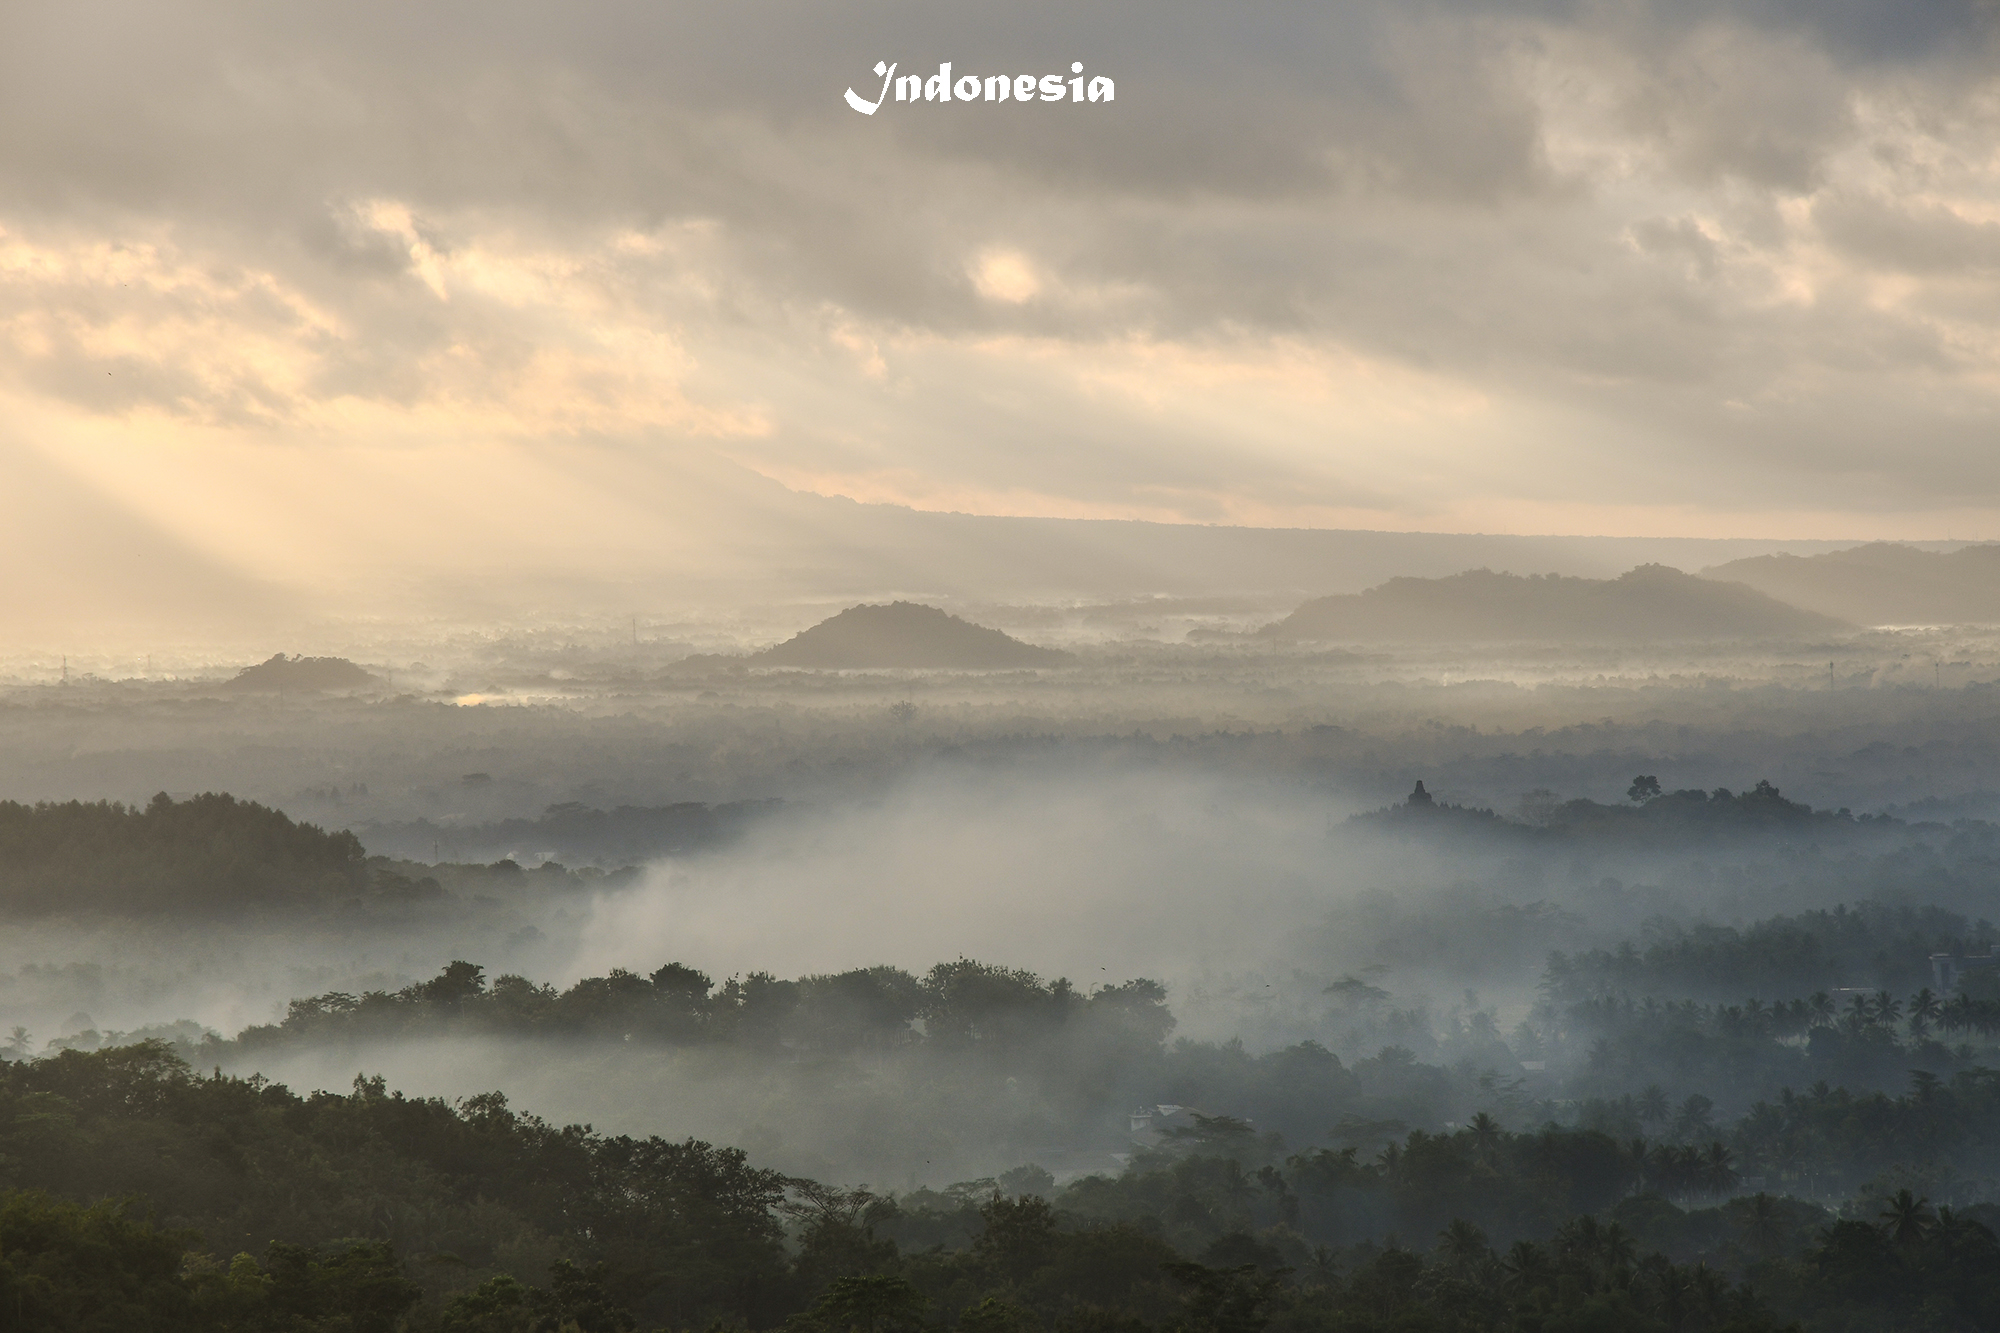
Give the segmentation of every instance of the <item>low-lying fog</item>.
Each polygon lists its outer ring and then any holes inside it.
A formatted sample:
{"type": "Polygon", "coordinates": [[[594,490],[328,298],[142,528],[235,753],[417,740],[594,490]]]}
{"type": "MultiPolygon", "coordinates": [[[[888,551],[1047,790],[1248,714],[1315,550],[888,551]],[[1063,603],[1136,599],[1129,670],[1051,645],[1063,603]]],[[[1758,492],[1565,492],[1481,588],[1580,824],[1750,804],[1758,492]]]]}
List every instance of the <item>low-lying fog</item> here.
{"type": "MultiPolygon", "coordinates": [[[[152,790],[225,789],[404,848],[480,836],[564,800],[584,809],[770,798],[706,844],[615,874],[540,869],[533,840],[506,845],[528,869],[515,879],[458,879],[410,906],[298,917],[21,922],[0,939],[0,1020],[21,1053],[157,1030],[187,1043],[277,1021],[299,996],[400,990],[458,959],[553,986],[680,961],[720,983],[762,972],[786,979],[886,964],[917,975],[961,956],[1094,988],[1142,977],[1164,983],[1176,1039],[1241,1044],[1248,1057],[1313,1040],[1356,1068],[1393,1044],[1476,1073],[1513,1059],[1492,1043],[1534,1012],[1549,951],[1607,948],[1703,921],[1737,924],[1836,904],[1903,897],[1940,852],[1897,832],[1817,848],[1771,837],[1711,845],[1546,847],[1509,836],[1429,838],[1348,820],[1426,785],[1442,800],[1492,806],[1508,817],[1578,796],[1616,804],[1635,773],[1690,787],[1746,789],[1763,777],[1818,807],[1987,814],[2000,787],[1987,638],[1969,634],[1940,645],[1920,673],[1889,657],[1865,676],[1811,665],[1805,648],[1684,654],[1670,675],[1622,653],[1612,675],[1522,657],[1521,680],[1443,668],[1437,658],[1113,646],[1064,673],[669,673],[537,704],[468,705],[460,694],[287,701],[228,697],[176,682],[17,686],[0,712],[0,785],[9,796],[143,799],[152,790]]],[[[1118,1139],[1115,1125],[1037,1119],[1030,1089],[876,1059],[769,1061],[726,1049],[463,1035],[216,1049],[219,1061],[303,1088],[343,1089],[363,1070],[413,1094],[460,1097],[500,1087],[520,1109],[615,1130],[729,1141],[787,1170],[898,1185],[988,1173],[1027,1161],[1094,1170],[1118,1139]]],[[[1979,917],[1991,879],[1931,875],[1921,900],[1979,917]]],[[[1104,1097],[1165,1102],[1176,1090],[1139,1081],[1104,1097]]]]}

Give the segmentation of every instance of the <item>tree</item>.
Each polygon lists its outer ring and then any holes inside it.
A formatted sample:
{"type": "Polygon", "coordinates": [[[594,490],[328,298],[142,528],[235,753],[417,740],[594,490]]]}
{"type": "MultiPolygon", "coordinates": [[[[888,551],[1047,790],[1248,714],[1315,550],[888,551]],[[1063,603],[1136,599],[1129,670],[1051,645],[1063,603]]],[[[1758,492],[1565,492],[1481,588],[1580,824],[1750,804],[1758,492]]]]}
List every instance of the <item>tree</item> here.
{"type": "Polygon", "coordinates": [[[1271,1309],[1287,1270],[1261,1274],[1256,1264],[1225,1268],[1211,1268],[1198,1263],[1179,1261],[1166,1264],[1167,1275],[1183,1287],[1187,1318],[1179,1327],[1189,1333],[1261,1333],[1271,1321],[1271,1309]]]}
{"type": "Polygon", "coordinates": [[[188,1237],[158,1230],[123,1204],[102,1203],[88,1208],[56,1200],[38,1190],[9,1194],[0,1204],[0,1320],[12,1319],[5,1327],[24,1329],[192,1329],[190,1296],[178,1275],[188,1237]]]}
{"type": "Polygon", "coordinates": [[[1926,986],[1911,997],[1908,1012],[1908,1025],[1911,1036],[1920,1040],[1925,1036],[1930,1025],[1939,1019],[1943,1011],[1942,1001],[1926,986]]]}
{"type": "Polygon", "coordinates": [[[1046,1261],[1056,1238],[1056,1217],[1051,1205],[1040,1196],[1026,1195],[1010,1199],[996,1192],[979,1210],[985,1228],[974,1243],[974,1250],[990,1259],[1001,1270],[1018,1280],[1046,1261]]]}
{"type": "Polygon", "coordinates": [[[1636,804],[1641,804],[1662,794],[1662,788],[1657,776],[1641,775],[1634,778],[1627,792],[1627,799],[1636,804]]]}
{"type": "Polygon", "coordinates": [[[1711,1143],[1702,1158],[1701,1173],[1702,1184],[1713,1194],[1724,1194],[1737,1183],[1738,1177],[1733,1166],[1733,1154],[1719,1140],[1711,1143]]]}
{"type": "Polygon", "coordinates": [[[1544,1251],[1533,1243],[1523,1240],[1515,1243],[1501,1260],[1500,1265],[1504,1275],[1503,1286],[1509,1293],[1519,1298],[1554,1280],[1554,1270],[1544,1251]]]}
{"type": "Polygon", "coordinates": [[[1746,1241],[1752,1250],[1761,1256],[1768,1257],[1776,1252],[1784,1237],[1783,1220],[1776,1200],[1761,1190],[1747,1202],[1742,1211],[1740,1225],[1746,1241]]]}
{"type": "Polygon", "coordinates": [[[1704,1095],[1697,1093],[1689,1096],[1680,1106],[1675,1118],[1675,1132],[1681,1136],[1691,1138],[1708,1130],[1714,1102],[1704,1095]]]}
{"type": "Polygon", "coordinates": [[[1498,1122],[1487,1112],[1481,1111],[1474,1115],[1466,1127],[1472,1141],[1475,1155],[1479,1161],[1488,1165],[1492,1164],[1503,1137],[1503,1132],[1498,1122]]]}
{"type": "Polygon", "coordinates": [[[911,1327],[919,1323],[927,1301],[921,1292],[905,1278],[893,1275],[854,1275],[837,1279],[815,1305],[813,1313],[818,1319],[837,1328],[872,1333],[911,1327]]]}
{"type": "Polygon", "coordinates": [[[1448,1263],[1461,1273],[1469,1273],[1491,1256],[1486,1235],[1479,1227],[1463,1219],[1455,1219],[1440,1233],[1438,1249],[1448,1263]]]}
{"type": "Polygon", "coordinates": [[[1900,1250],[1912,1247],[1927,1234],[1933,1221],[1927,1198],[1915,1197],[1910,1189],[1904,1188],[1889,1198],[1879,1216],[1882,1220],[1884,1233],[1892,1245],[1900,1250]]]}

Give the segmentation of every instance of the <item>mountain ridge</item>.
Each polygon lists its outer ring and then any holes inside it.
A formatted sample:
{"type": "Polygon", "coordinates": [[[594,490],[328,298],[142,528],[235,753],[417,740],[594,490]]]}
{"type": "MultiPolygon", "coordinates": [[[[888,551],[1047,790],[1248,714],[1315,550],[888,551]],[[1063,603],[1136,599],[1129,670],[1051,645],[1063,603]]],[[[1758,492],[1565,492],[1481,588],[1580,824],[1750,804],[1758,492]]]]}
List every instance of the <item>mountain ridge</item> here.
{"type": "Polygon", "coordinates": [[[1842,550],[1805,556],[1777,553],[1745,558],[1704,569],[1701,576],[1739,582],[1798,607],[1862,624],[2000,623],[2000,544],[1974,544],[1949,552],[1928,551],[1906,543],[1873,542],[1842,550]]]}
{"type": "Polygon", "coordinates": [[[1793,607],[1745,585],[1696,577],[1664,565],[1648,564],[1606,580],[1557,575],[1513,575],[1479,568],[1440,578],[1397,577],[1362,592],[1312,599],[1283,619],[1256,631],[1258,636],[1277,640],[1414,642],[1471,641],[1645,642],[1726,638],[1777,638],[1837,632],[1852,627],[1836,618],[1793,607]]]}

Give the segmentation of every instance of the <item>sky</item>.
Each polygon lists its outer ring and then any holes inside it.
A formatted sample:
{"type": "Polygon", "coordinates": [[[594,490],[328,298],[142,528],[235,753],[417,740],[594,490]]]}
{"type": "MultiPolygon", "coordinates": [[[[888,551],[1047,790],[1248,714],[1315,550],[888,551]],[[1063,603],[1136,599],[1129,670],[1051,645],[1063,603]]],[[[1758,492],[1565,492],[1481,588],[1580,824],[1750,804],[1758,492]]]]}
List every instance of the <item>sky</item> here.
{"type": "Polygon", "coordinates": [[[2000,78],[1991,5],[1934,1],[1662,0],[1658,3],[1410,0],[1220,6],[1180,3],[515,3],[72,2],[0,8],[0,550],[13,562],[72,552],[59,586],[146,601],[150,579],[200,602],[370,577],[466,582],[526,568],[596,577],[697,566],[723,544],[750,554],[796,492],[967,513],[1445,532],[1924,539],[2000,537],[2000,78]],[[877,61],[905,73],[1105,75],[1113,101],[846,104],[878,95],[877,61]]]}

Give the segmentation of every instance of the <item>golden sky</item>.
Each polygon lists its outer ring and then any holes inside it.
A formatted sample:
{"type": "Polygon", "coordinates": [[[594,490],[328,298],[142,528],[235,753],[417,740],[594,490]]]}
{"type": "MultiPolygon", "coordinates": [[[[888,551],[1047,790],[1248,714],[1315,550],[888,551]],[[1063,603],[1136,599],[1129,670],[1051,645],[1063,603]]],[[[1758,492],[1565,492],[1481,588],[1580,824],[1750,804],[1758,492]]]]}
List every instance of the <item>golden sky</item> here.
{"type": "Polygon", "coordinates": [[[11,561],[45,560],[52,530],[81,554],[56,589],[103,582],[94,560],[295,589],[538,572],[611,579],[758,559],[760,525],[786,524],[782,489],[968,513],[1435,531],[1848,538],[1999,537],[2000,80],[1988,10],[1975,5],[1657,4],[920,5],[81,3],[0,14],[0,511],[11,561]],[[874,95],[878,59],[907,72],[1102,73],[1117,79],[1115,103],[887,105],[864,118],[840,94],[874,95]]]}

